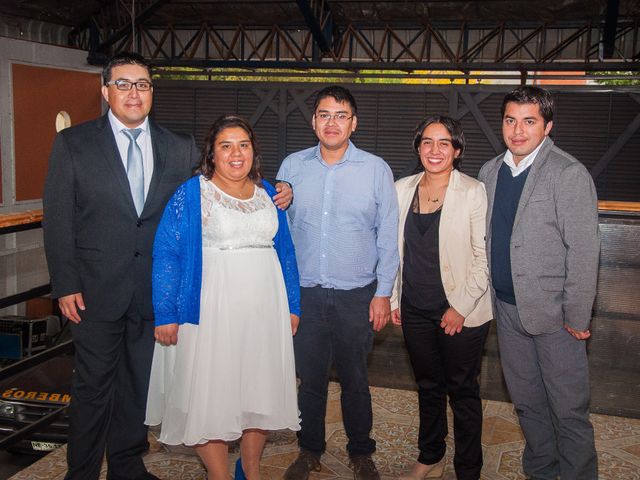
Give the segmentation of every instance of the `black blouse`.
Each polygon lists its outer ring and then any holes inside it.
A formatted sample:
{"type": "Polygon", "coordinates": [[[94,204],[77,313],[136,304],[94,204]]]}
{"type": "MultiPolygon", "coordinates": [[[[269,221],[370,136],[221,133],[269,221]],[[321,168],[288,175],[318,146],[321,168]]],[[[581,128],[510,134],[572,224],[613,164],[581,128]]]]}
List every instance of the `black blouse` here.
{"type": "Polygon", "coordinates": [[[403,284],[402,291],[403,302],[408,301],[412,307],[431,312],[438,317],[442,315],[449,305],[443,288],[440,271],[439,254],[439,226],[441,214],[441,208],[434,212],[423,214],[419,212],[418,188],[404,226],[404,250],[402,280],[403,284]]]}

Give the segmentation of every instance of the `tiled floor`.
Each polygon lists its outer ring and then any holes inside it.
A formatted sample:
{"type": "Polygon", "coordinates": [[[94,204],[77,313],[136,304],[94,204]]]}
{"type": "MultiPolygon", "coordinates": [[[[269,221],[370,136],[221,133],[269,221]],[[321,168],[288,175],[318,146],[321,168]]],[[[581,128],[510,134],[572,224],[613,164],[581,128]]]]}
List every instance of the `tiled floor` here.
{"type": "MultiPolygon", "coordinates": [[[[374,458],[383,479],[395,478],[410,467],[417,455],[416,442],[418,422],[417,409],[417,396],[416,392],[372,387],[374,410],[374,425],[373,436],[379,446],[374,458]]],[[[523,439],[511,404],[487,400],[484,404],[483,442],[484,446],[484,464],[482,479],[524,479],[520,466],[523,439]]],[[[592,414],[599,460],[599,480],[640,480],[640,420],[592,414]]],[[[312,480],[352,478],[345,449],[346,439],[341,421],[338,384],[331,384],[327,417],[327,451],[322,459],[322,471],[311,475],[312,480]]],[[[148,469],[162,479],[181,480],[201,480],[205,478],[205,472],[193,450],[186,448],[167,448],[156,441],[152,431],[151,448],[145,459],[148,469]]],[[[262,463],[263,479],[280,479],[288,465],[297,455],[295,434],[288,432],[275,432],[270,436],[262,463]]],[[[64,446],[10,479],[13,480],[62,480],[65,470],[64,446]]],[[[455,479],[452,463],[452,437],[448,437],[447,464],[442,479],[455,479]]],[[[238,448],[236,444],[231,448],[230,465],[237,459],[238,448]]]]}

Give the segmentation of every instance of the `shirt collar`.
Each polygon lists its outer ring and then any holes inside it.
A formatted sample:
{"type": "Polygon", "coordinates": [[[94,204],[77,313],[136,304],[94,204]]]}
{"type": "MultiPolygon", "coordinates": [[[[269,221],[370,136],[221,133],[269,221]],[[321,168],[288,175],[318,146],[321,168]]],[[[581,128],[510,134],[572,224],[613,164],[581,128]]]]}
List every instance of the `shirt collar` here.
{"type": "Polygon", "coordinates": [[[513,159],[513,154],[508,149],[503,159],[504,163],[509,167],[513,178],[519,175],[532,165],[539,151],[542,146],[546,142],[548,137],[544,137],[546,138],[540,143],[536,149],[524,158],[516,165],[513,159]]]}
{"type": "MultiPolygon", "coordinates": [[[[357,153],[358,149],[349,139],[349,143],[347,148],[341,159],[333,165],[338,165],[347,162],[361,162],[363,161],[357,153]]],[[[312,152],[312,155],[307,160],[312,160],[314,159],[321,162],[321,163],[326,164],[322,158],[321,153],[320,146],[320,142],[312,152]]]]}
{"type": "MultiPolygon", "coordinates": [[[[111,127],[114,132],[120,132],[125,129],[130,129],[126,126],[119,120],[117,118],[110,109],[108,113],[108,116],[111,127]]],[[[143,133],[147,133],[149,128],[149,120],[147,115],[142,123],[135,128],[141,129],[143,133]]]]}

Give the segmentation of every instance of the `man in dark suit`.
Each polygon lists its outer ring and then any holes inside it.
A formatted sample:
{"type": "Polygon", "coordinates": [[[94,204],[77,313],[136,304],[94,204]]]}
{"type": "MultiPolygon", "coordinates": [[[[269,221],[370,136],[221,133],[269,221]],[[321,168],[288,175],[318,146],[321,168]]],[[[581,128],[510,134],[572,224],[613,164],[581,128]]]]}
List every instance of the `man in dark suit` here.
{"type": "Polygon", "coordinates": [[[158,478],[146,471],[140,455],[149,447],[144,418],[150,366],[154,344],[154,328],[151,295],[152,244],[157,226],[166,203],[177,187],[188,178],[200,155],[192,138],[170,132],[149,120],[153,90],[149,65],[140,55],[127,53],[117,55],[104,67],[102,93],[110,108],[106,116],[62,131],[57,135],[51,154],[43,201],[45,247],[54,298],[58,298],[61,311],[70,320],[76,355],[72,386],[67,479],[97,480],[106,448],[109,480],[158,478]]]}
{"type": "Polygon", "coordinates": [[[526,440],[522,461],[525,474],[532,479],[597,480],[597,460],[592,426],[589,419],[589,376],[585,340],[590,337],[589,327],[596,290],[599,253],[598,218],[596,191],[591,177],[584,165],[556,146],[548,136],[553,126],[553,99],[547,90],[528,86],[515,89],[504,97],[502,109],[502,131],[508,151],[482,166],[478,179],[485,183],[488,199],[487,232],[487,251],[501,360],[506,383],[526,440]]]}

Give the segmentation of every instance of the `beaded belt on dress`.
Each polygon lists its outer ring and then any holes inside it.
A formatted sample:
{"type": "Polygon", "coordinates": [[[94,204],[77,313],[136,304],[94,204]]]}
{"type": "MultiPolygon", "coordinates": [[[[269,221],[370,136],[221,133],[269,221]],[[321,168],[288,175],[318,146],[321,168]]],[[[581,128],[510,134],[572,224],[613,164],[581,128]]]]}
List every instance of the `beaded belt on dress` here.
{"type": "Polygon", "coordinates": [[[269,249],[273,248],[273,244],[269,244],[267,245],[254,245],[232,246],[217,246],[207,247],[205,244],[205,247],[209,248],[213,248],[219,250],[229,250],[252,249],[269,249]]]}

